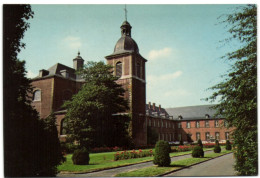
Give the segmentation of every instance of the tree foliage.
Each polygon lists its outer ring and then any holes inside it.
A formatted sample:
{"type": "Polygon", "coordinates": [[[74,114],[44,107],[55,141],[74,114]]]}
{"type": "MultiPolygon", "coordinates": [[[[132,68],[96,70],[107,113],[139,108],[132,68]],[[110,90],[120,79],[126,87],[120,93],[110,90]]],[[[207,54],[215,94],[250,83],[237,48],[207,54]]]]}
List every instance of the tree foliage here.
{"type": "Polygon", "coordinates": [[[220,104],[215,106],[219,115],[225,116],[229,126],[235,128],[232,134],[232,138],[234,139],[234,144],[236,161],[235,168],[239,173],[241,175],[257,175],[258,162],[257,143],[257,45],[257,9],[256,5],[249,5],[238,8],[235,13],[227,15],[225,20],[223,22],[227,24],[230,27],[229,32],[232,36],[227,40],[240,40],[241,48],[228,53],[223,57],[234,62],[228,74],[224,76],[224,81],[212,87],[211,89],[215,90],[212,96],[208,99],[212,101],[219,99],[220,104]]]}
{"type": "Polygon", "coordinates": [[[123,98],[124,90],[116,81],[118,78],[113,75],[112,67],[104,64],[103,62],[89,62],[77,73],[85,79],[85,83],[77,94],[73,96],[72,100],[65,102],[64,106],[67,110],[66,118],[67,122],[67,129],[71,138],[79,142],[79,146],[88,148],[96,146],[119,146],[123,144],[127,145],[127,130],[129,121],[129,117],[119,113],[125,113],[128,108],[128,102],[123,98]]]}
{"type": "Polygon", "coordinates": [[[5,176],[11,177],[18,176],[34,177],[35,176],[55,176],[57,172],[56,166],[61,163],[62,157],[57,151],[56,149],[52,149],[55,143],[51,141],[55,141],[53,126],[49,125],[52,129],[45,124],[44,121],[40,120],[37,111],[31,107],[31,100],[29,96],[32,92],[32,88],[30,84],[30,80],[26,78],[25,62],[18,59],[17,56],[21,49],[25,47],[25,44],[21,42],[25,32],[29,27],[27,20],[33,17],[33,13],[31,9],[30,5],[4,5],[3,10],[3,15],[4,29],[3,27],[4,38],[3,42],[4,46],[3,52],[4,56],[3,64],[4,78],[3,85],[4,83],[4,166],[5,176]],[[58,154],[58,157],[53,156],[58,154]]]}

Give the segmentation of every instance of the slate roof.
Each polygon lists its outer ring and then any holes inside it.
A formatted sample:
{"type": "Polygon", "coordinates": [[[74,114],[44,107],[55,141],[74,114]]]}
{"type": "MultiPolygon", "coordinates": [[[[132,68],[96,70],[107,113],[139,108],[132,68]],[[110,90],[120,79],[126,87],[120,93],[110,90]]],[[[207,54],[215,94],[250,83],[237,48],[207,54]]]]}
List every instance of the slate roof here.
{"type": "Polygon", "coordinates": [[[181,115],[182,116],[182,120],[200,120],[209,119],[205,117],[207,116],[205,115],[209,115],[209,118],[214,118],[214,114],[216,113],[216,110],[212,109],[211,107],[215,105],[199,105],[197,106],[189,106],[185,107],[167,108],[165,109],[168,114],[173,116],[174,121],[175,120],[179,120],[179,116],[181,115]]]}
{"type": "Polygon", "coordinates": [[[146,115],[148,116],[157,117],[161,117],[165,118],[172,119],[172,118],[167,112],[164,108],[160,108],[156,106],[155,107],[154,109],[152,104],[149,109],[149,104],[146,104],[146,115]]]}

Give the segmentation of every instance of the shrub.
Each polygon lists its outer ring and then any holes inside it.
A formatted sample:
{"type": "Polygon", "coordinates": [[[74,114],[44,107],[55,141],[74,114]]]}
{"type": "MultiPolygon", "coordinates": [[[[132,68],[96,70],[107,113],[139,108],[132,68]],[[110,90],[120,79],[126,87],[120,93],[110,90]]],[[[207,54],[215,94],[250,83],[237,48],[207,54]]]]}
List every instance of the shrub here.
{"type": "Polygon", "coordinates": [[[192,157],[196,158],[203,157],[204,157],[204,152],[202,147],[200,146],[195,146],[192,152],[192,157]]]}
{"type": "Polygon", "coordinates": [[[62,142],[61,144],[61,148],[63,152],[67,154],[72,153],[76,150],[78,149],[78,145],[71,143],[62,142]]]}
{"type": "Polygon", "coordinates": [[[171,161],[169,154],[169,146],[168,142],[161,140],[157,142],[155,148],[155,154],[154,158],[153,163],[159,166],[160,167],[165,167],[170,165],[171,161]]]}
{"type": "Polygon", "coordinates": [[[203,148],[203,145],[201,139],[198,140],[198,145],[203,148]]]}
{"type": "Polygon", "coordinates": [[[81,148],[83,149],[78,149],[74,151],[74,153],[72,157],[73,164],[78,165],[88,165],[89,163],[90,158],[89,157],[89,153],[86,148],[81,148]]]}
{"type": "Polygon", "coordinates": [[[140,148],[139,151],[137,151],[133,150],[129,152],[130,151],[122,151],[120,152],[122,153],[118,152],[115,154],[114,155],[114,161],[121,160],[131,159],[136,158],[140,158],[144,157],[153,156],[153,152],[152,149],[148,151],[142,151],[140,148]]]}
{"type": "Polygon", "coordinates": [[[229,140],[227,140],[226,143],[226,150],[231,150],[232,148],[231,144],[229,140]]]}
{"type": "Polygon", "coordinates": [[[217,140],[215,140],[215,145],[219,145],[219,141],[217,140]]]}
{"type": "Polygon", "coordinates": [[[214,153],[220,153],[221,151],[221,149],[219,145],[215,145],[214,148],[214,153]]]}

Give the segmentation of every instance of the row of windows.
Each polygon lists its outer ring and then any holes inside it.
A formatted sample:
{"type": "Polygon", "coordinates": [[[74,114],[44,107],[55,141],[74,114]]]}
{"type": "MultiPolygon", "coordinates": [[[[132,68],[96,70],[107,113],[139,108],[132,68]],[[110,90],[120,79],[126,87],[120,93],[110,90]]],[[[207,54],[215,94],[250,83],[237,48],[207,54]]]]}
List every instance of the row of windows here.
{"type": "MultiPolygon", "coordinates": [[[[219,121],[220,120],[215,120],[214,126],[217,128],[220,126],[219,121]]],[[[196,121],[195,127],[198,128],[202,127],[200,125],[200,121],[196,121]]],[[[191,124],[190,121],[187,121],[186,124],[186,128],[191,128],[191,124]]],[[[208,128],[210,127],[209,121],[205,121],[205,127],[208,128]]],[[[178,128],[182,128],[182,125],[180,121],[178,124],[178,128]]],[[[228,126],[227,121],[224,121],[224,126],[227,127],[228,126]]]]}
{"type": "MultiPolygon", "coordinates": [[[[68,90],[64,90],[66,91],[63,91],[62,96],[63,101],[65,101],[70,100],[72,96],[72,92],[68,90]]],[[[33,97],[33,101],[41,101],[41,90],[36,90],[35,92],[34,90],[33,97]]]]}
{"type": "Polygon", "coordinates": [[[165,121],[165,122],[161,120],[156,120],[158,121],[154,120],[152,121],[153,120],[149,119],[148,124],[148,126],[159,127],[171,128],[175,128],[174,124],[170,122],[165,121]]]}
{"type": "MultiPolygon", "coordinates": [[[[220,138],[220,133],[219,132],[215,132],[215,137],[212,137],[214,136],[210,135],[210,132],[206,132],[205,135],[205,140],[207,140],[207,141],[214,138],[215,139],[218,140],[224,139],[222,138],[220,138]]],[[[196,140],[197,140],[201,139],[201,135],[200,132],[197,132],[196,135],[196,140]]],[[[230,139],[229,134],[229,132],[225,132],[225,140],[229,140],[230,139]]]]}

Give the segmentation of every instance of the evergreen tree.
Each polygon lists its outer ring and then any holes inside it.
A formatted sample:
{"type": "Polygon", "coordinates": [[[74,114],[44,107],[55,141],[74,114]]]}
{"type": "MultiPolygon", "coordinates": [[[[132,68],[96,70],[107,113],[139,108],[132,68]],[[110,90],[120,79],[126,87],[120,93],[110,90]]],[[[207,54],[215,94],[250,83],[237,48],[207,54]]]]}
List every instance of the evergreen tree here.
{"type": "Polygon", "coordinates": [[[71,138],[72,138],[79,143],[80,147],[85,147],[89,149],[90,147],[105,146],[103,145],[109,146],[122,145],[124,139],[128,138],[126,130],[128,128],[129,118],[127,115],[122,115],[119,113],[125,113],[128,108],[128,102],[123,98],[124,92],[122,86],[116,83],[117,77],[113,75],[113,71],[111,66],[106,65],[102,62],[89,62],[77,73],[85,78],[85,83],[77,94],[73,96],[71,101],[65,102],[64,106],[67,110],[66,116],[67,124],[67,129],[71,138]]]}
{"type": "Polygon", "coordinates": [[[219,115],[225,116],[228,123],[229,127],[234,127],[235,129],[232,134],[232,138],[234,139],[235,157],[236,159],[235,168],[240,175],[258,175],[257,128],[257,45],[257,9],[256,5],[248,5],[238,8],[236,12],[225,17],[227,17],[223,22],[231,26],[229,30],[231,38],[227,40],[237,40],[241,42],[241,48],[226,54],[224,57],[229,60],[232,60],[234,63],[228,74],[224,76],[224,81],[212,87],[211,89],[215,90],[213,94],[209,99],[213,101],[219,99],[220,104],[215,106],[219,115]]]}
{"type": "Polygon", "coordinates": [[[40,120],[37,111],[32,108],[30,95],[32,94],[32,88],[30,84],[30,80],[25,77],[26,73],[24,65],[25,65],[25,61],[20,61],[17,57],[18,54],[26,45],[20,41],[24,37],[24,33],[29,27],[27,20],[33,17],[33,13],[31,9],[30,5],[3,5],[3,32],[4,38],[3,42],[4,46],[3,51],[3,63],[4,79],[3,83],[4,87],[4,162],[4,172],[6,177],[24,176],[28,177],[41,176],[55,176],[57,171],[56,166],[61,163],[62,159],[59,155],[59,159],[53,158],[52,155],[59,154],[54,150],[50,149],[52,142],[48,141],[53,139],[52,135],[48,128],[46,128],[44,122],[40,120]]]}

